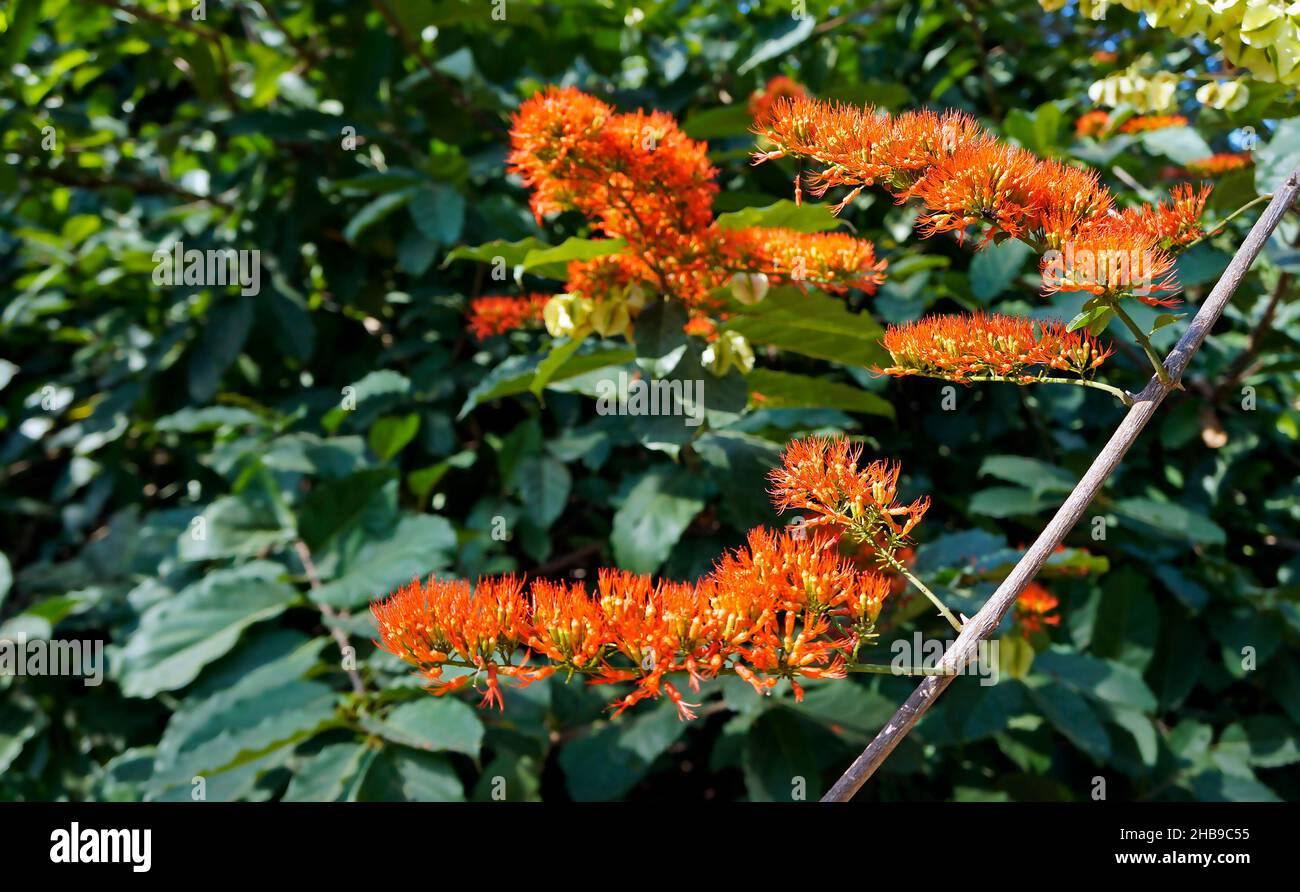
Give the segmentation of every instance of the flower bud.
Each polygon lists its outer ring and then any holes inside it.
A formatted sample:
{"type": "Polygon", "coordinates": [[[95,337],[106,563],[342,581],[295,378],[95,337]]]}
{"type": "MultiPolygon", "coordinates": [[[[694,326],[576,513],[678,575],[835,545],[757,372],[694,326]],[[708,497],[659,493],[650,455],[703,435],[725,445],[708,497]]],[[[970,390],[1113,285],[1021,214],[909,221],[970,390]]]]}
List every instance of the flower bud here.
{"type": "Polygon", "coordinates": [[[732,296],[740,303],[751,307],[764,299],[769,289],[769,281],[767,275],[761,272],[753,273],[737,272],[731,277],[730,288],[732,296]]]}

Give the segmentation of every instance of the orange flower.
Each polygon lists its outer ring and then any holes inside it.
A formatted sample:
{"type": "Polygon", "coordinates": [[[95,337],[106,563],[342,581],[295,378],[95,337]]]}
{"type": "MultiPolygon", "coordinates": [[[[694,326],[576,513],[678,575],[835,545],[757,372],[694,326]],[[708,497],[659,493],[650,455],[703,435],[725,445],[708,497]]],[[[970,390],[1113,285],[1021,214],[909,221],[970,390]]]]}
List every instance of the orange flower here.
{"type": "Polygon", "coordinates": [[[701,309],[719,304],[714,295],[742,265],[743,271],[767,271],[784,278],[794,278],[789,262],[801,256],[808,264],[808,281],[839,291],[852,285],[872,290],[882,277],[871,244],[845,235],[787,237],[780,233],[740,235],[717,228],[711,207],[717,187],[704,143],[688,139],[669,115],[653,112],[616,113],[610,106],[574,89],[549,88],[523,103],[514,118],[509,168],[533,191],[529,202],[539,221],[545,214],[568,210],[580,211],[608,237],[624,239],[627,249],[619,254],[570,263],[566,289],[598,302],[639,283],[647,293],[675,297],[701,309]]]}
{"type": "Polygon", "coordinates": [[[1238,153],[1218,153],[1206,158],[1198,159],[1188,162],[1185,167],[1187,173],[1194,176],[1216,176],[1250,166],[1254,163],[1253,157],[1247,151],[1238,153]]]}
{"type": "MultiPolygon", "coordinates": [[[[806,176],[813,195],[820,196],[836,186],[850,189],[840,208],[863,188],[880,182],[900,201],[918,199],[923,209],[916,222],[924,235],[953,231],[960,240],[972,229],[983,232],[982,244],[1001,237],[1019,238],[1037,250],[1060,250],[1070,244],[1092,251],[1117,251],[1141,253],[1139,277],[1107,260],[1092,263],[1091,276],[1061,275],[1052,277],[1047,290],[1087,290],[1097,293],[1131,294],[1140,285],[1139,297],[1150,303],[1169,303],[1151,293],[1176,290],[1166,249],[1196,237],[1196,218],[1205,205],[1187,186],[1171,206],[1144,207],[1115,216],[1113,195],[1100,184],[1097,173],[1055,161],[1043,161],[1026,151],[1001,142],[963,114],[914,112],[895,117],[873,110],[800,98],[778,100],[758,133],[775,147],[755,155],[755,163],[786,156],[812,159],[822,167],[806,176]]],[[[1180,124],[1176,117],[1146,119],[1133,127],[1143,129],[1180,124]]],[[[1099,113],[1079,119],[1080,132],[1091,132],[1103,119],[1099,113]]]]}
{"type": "Polygon", "coordinates": [[[785,97],[801,97],[806,96],[807,92],[803,86],[791,78],[785,75],[777,75],[770,79],[762,91],[757,91],[750,97],[748,107],[750,115],[754,118],[755,122],[761,124],[770,116],[773,106],[778,99],[785,97]]]}
{"type": "Polygon", "coordinates": [[[887,261],[877,260],[872,243],[841,233],[807,233],[781,228],[754,228],[724,232],[725,250],[734,258],[731,263],[749,271],[762,272],[775,282],[789,282],[801,286],[812,283],[828,291],[841,293],[854,286],[872,295],[883,281],[887,261]]]}
{"type": "Polygon", "coordinates": [[[1016,619],[1026,637],[1031,633],[1042,630],[1046,626],[1060,626],[1061,616],[1050,614],[1059,606],[1059,599],[1036,582],[1030,581],[1017,599],[1015,606],[1016,619]]]}
{"type": "Polygon", "coordinates": [[[876,460],[863,468],[857,467],[863,448],[843,438],[812,437],[788,444],[781,465],[769,474],[774,501],[779,510],[797,509],[810,512],[815,516],[807,522],[812,526],[829,523],[844,527],[857,538],[891,554],[907,544],[907,536],[922,519],[929,506],[928,496],[906,505],[897,502],[897,483],[901,469],[899,464],[876,460]]]}
{"type": "Polygon", "coordinates": [[[1160,228],[1167,215],[1148,209],[1143,212],[1121,214],[1095,226],[1082,228],[1065,240],[1061,251],[1049,251],[1042,260],[1044,293],[1083,291],[1095,295],[1131,295],[1148,304],[1165,306],[1177,303],[1177,298],[1156,296],[1161,292],[1175,293],[1180,289],[1173,274],[1175,258],[1161,247],[1160,228]]]}
{"type": "Polygon", "coordinates": [[[834,538],[797,531],[769,532],[758,528],[750,533],[747,546],[723,556],[710,574],[696,583],[662,581],[620,570],[600,570],[594,597],[582,586],[535,580],[527,590],[513,577],[482,579],[476,584],[432,578],[424,585],[416,581],[372,605],[381,647],[416,667],[437,696],[483,683],[483,706],[502,706],[502,677],[524,686],[562,670],[587,675],[591,684],[634,683],[634,690],[610,704],[616,714],[646,699],[667,696],[684,721],[696,714],[668,676],[684,672],[692,689],[723,672],[733,672],[765,694],[784,677],[802,697],[798,678],[843,678],[846,657],[875,636],[875,624],[891,587],[886,577],[859,569],[839,554],[834,538]],[[468,670],[454,679],[442,680],[447,666],[468,670]],[[526,667],[532,654],[550,661],[536,668],[526,667]]]}
{"type": "Polygon", "coordinates": [[[1061,322],[1042,322],[996,314],[975,313],[970,315],[930,316],[914,322],[888,326],[882,342],[895,364],[879,371],[892,376],[924,375],[962,382],[980,376],[994,376],[1028,380],[1032,367],[1039,366],[1085,375],[1100,366],[1114,348],[1102,349],[1095,337],[1083,331],[1069,332],[1061,322]]]}
{"type": "Polygon", "coordinates": [[[1188,125],[1188,119],[1180,115],[1139,115],[1128,118],[1120,125],[1119,130],[1123,133],[1136,133],[1188,125]]]}
{"type": "Polygon", "coordinates": [[[480,340],[499,334],[541,323],[543,310],[551,295],[530,294],[521,297],[498,296],[485,296],[471,300],[468,315],[469,326],[474,336],[480,340]]]}
{"type": "Polygon", "coordinates": [[[1076,121],[1075,126],[1076,134],[1080,137],[1096,137],[1104,131],[1110,119],[1109,113],[1104,110],[1092,110],[1081,115],[1076,121]]]}

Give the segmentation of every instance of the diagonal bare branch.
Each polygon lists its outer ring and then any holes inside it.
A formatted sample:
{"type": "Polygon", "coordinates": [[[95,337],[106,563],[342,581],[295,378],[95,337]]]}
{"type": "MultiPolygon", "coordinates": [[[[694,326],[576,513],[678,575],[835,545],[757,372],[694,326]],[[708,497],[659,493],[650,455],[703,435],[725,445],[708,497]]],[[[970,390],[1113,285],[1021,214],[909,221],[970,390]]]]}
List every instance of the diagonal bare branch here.
{"type": "MultiPolygon", "coordinates": [[[[967,624],[938,666],[956,672],[975,656],[978,643],[993,634],[1014,602],[1086,510],[1168,394],[1175,388],[1192,358],[1212,329],[1277,225],[1300,192],[1300,167],[1289,175],[1257,221],[1183,335],[1163,364],[1170,380],[1163,384],[1154,376],[1131,407],[1116,430],[1059,510],[982,609],[967,624]]],[[[822,801],[847,801],[856,793],[955,678],[951,673],[926,677],[825,796],[822,801]]]]}

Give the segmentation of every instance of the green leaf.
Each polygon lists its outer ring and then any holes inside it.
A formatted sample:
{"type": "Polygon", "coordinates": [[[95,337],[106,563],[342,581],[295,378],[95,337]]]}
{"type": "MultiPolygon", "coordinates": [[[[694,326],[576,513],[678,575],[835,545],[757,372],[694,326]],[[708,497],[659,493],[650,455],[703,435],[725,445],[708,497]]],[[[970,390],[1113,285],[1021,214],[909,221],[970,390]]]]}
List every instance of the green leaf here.
{"type": "Polygon", "coordinates": [[[635,328],[635,344],[637,365],[648,375],[654,378],[662,378],[671,372],[681,359],[683,352],[687,346],[687,337],[683,329],[688,319],[683,302],[662,300],[655,302],[637,317],[635,328]]]}
{"type": "Polygon", "coordinates": [[[829,408],[883,416],[891,419],[895,417],[894,407],[880,396],[854,386],[820,377],[814,377],[766,369],[755,369],[746,378],[751,394],[762,395],[754,401],[764,409],[812,407],[829,408]]]}
{"type": "Polygon", "coordinates": [[[1113,309],[1105,304],[1100,304],[1088,307],[1071,319],[1067,325],[1067,330],[1072,332],[1086,327],[1090,333],[1096,335],[1103,331],[1114,314],[1113,309]]]}
{"type": "Polygon", "coordinates": [[[1186,314],[1172,314],[1166,313],[1158,315],[1153,323],[1151,328],[1147,334],[1149,336],[1165,327],[1174,323],[1183,318],[1185,318],[1186,314]]]}
{"type": "Polygon", "coordinates": [[[779,57],[789,52],[809,38],[814,32],[817,19],[809,14],[796,17],[778,17],[774,28],[765,27],[764,31],[769,33],[765,39],[758,43],[749,58],[736,69],[736,75],[742,75],[766,61],[779,57]]]}
{"type": "Polygon", "coordinates": [[[5,697],[0,702],[0,774],[6,773],[21,754],[27,743],[37,737],[48,726],[48,720],[43,712],[27,699],[15,696],[7,691],[5,697]]]}
{"type": "Polygon", "coordinates": [[[724,230],[737,230],[757,227],[764,228],[782,228],[809,233],[822,232],[838,228],[843,222],[833,214],[826,205],[815,203],[798,203],[785,199],[763,207],[752,207],[718,215],[717,227],[724,230]]]}
{"type": "Polygon", "coordinates": [[[367,771],[358,793],[358,801],[399,802],[464,802],[464,789],[452,764],[445,756],[398,747],[388,747],[379,753],[367,771]]]}
{"type": "Polygon", "coordinates": [[[464,197],[451,186],[441,183],[434,183],[415,188],[408,207],[409,214],[419,231],[428,239],[438,245],[451,245],[460,239],[465,213],[466,203],[464,197]]]}
{"type": "Polygon", "coordinates": [[[1130,667],[1110,660],[1103,660],[1057,646],[1038,653],[1033,664],[1034,673],[1048,675],[1075,690],[1097,700],[1148,713],[1155,711],[1157,704],[1156,698],[1139,673],[1130,667]]]}
{"type": "Polygon", "coordinates": [[[555,377],[564,366],[579,350],[583,342],[582,338],[571,338],[566,341],[552,345],[549,351],[538,363],[532,379],[529,384],[529,391],[539,397],[547,386],[555,377]]]}
{"type": "Polygon", "coordinates": [[[805,295],[791,285],[772,290],[761,303],[746,309],[721,326],[722,330],[737,331],[752,343],[772,345],[787,351],[855,366],[871,367],[888,362],[888,355],[880,344],[883,330],[867,313],[852,314],[841,301],[814,290],[805,295]]]}
{"type": "Polygon", "coordinates": [[[1268,143],[1255,152],[1255,181],[1256,189],[1261,195],[1277,192],[1288,175],[1300,165],[1300,118],[1292,117],[1281,121],[1268,143]]]}
{"type": "MultiPolygon", "coordinates": [[[[538,354],[531,356],[513,356],[508,358],[481,379],[469,392],[457,418],[463,418],[480,404],[504,397],[528,392],[536,376],[538,367],[548,354],[538,354]]],[[[605,367],[630,363],[636,357],[630,345],[584,340],[574,354],[549,376],[547,384],[555,384],[605,367]]]]}
{"type": "Polygon", "coordinates": [[[990,244],[976,252],[970,266],[970,277],[972,292],[977,299],[987,302],[1006,291],[1022,270],[1026,261],[1033,252],[1029,246],[1017,240],[1010,240],[997,244],[990,244]]]}
{"type": "Polygon", "coordinates": [[[127,639],[118,664],[118,678],[124,694],[131,697],[150,697],[160,692],[176,690],[192,682],[204,667],[230,651],[245,628],[278,615],[299,597],[294,588],[282,581],[283,567],[268,562],[256,561],[231,569],[215,570],[170,598],[154,604],[142,616],[138,629],[127,639]]]}
{"type": "Polygon", "coordinates": [[[420,514],[403,516],[393,531],[381,539],[366,542],[343,560],[338,577],[311,593],[312,599],[319,603],[342,609],[354,609],[373,599],[384,597],[413,578],[426,576],[449,565],[454,556],[457,540],[451,524],[441,517],[420,514]]]}
{"type": "Polygon", "coordinates": [[[754,121],[745,102],[706,110],[692,112],[682,124],[682,131],[692,139],[705,140],[733,137],[748,136],[754,121]]]}
{"type": "Polygon", "coordinates": [[[968,511],[972,516],[998,518],[1013,518],[1018,516],[1033,515],[1057,506],[1064,500],[1060,495],[1048,492],[1041,493],[1021,487],[994,487],[975,493],[968,504],[968,511]]]}
{"type": "Polygon", "coordinates": [[[218,392],[221,379],[226,370],[238,358],[251,331],[253,319],[253,303],[248,297],[239,296],[219,301],[210,311],[189,356],[188,367],[188,390],[191,400],[196,403],[207,403],[218,392]]]}
{"type": "Polygon", "coordinates": [[[1210,545],[1226,545],[1226,534],[1221,527],[1202,515],[1178,503],[1158,501],[1144,497],[1119,500],[1114,506],[1115,513],[1139,522],[1169,536],[1180,537],[1193,544],[1210,545]]]}
{"type": "Polygon", "coordinates": [[[659,467],[645,474],[628,493],[614,515],[611,543],[618,566],[639,573],[654,573],[664,561],[694,518],[705,505],[699,480],[679,469],[659,467]]]}
{"type": "Polygon", "coordinates": [[[757,719],[745,739],[742,760],[747,792],[752,801],[782,802],[816,800],[823,793],[816,755],[816,743],[809,733],[807,723],[792,711],[782,708],[768,709],[757,719]]]}
{"type": "Polygon", "coordinates": [[[372,426],[369,433],[369,446],[381,462],[386,462],[401,452],[417,434],[420,423],[419,414],[411,413],[404,416],[389,416],[378,419],[372,426]]]}
{"type": "Polygon", "coordinates": [[[516,271],[517,275],[525,273],[563,281],[567,276],[568,263],[575,260],[587,260],[620,253],[626,246],[622,239],[589,239],[570,237],[558,246],[532,249],[526,255],[516,271]]]}
{"type": "Polygon", "coordinates": [[[447,253],[441,266],[445,267],[454,261],[467,260],[492,264],[502,262],[511,270],[521,265],[530,253],[545,251],[552,247],[545,242],[535,237],[528,237],[517,241],[495,240],[476,246],[460,246],[447,253]]]}
{"type": "Polygon", "coordinates": [[[1217,748],[1221,751],[1232,751],[1242,761],[1259,768],[1279,768],[1300,762],[1300,736],[1295,725],[1280,716],[1263,715],[1251,717],[1240,723],[1234,723],[1224,730],[1217,748]]]}
{"type": "Polygon", "coordinates": [[[425,696],[420,699],[398,705],[380,719],[368,718],[362,720],[363,728],[393,742],[416,749],[459,752],[477,758],[483,740],[484,728],[475,710],[464,702],[449,697],[439,698],[425,696]]]}
{"type": "Polygon", "coordinates": [[[386,483],[394,479],[395,471],[386,468],[364,470],[341,478],[317,484],[303,501],[299,509],[299,530],[301,537],[311,550],[317,550],[326,545],[333,537],[365,517],[386,483]]]}
{"type": "Polygon", "coordinates": [[[517,466],[513,476],[517,484],[522,502],[528,516],[544,528],[548,527],[562,515],[568,500],[572,482],[571,476],[563,463],[549,456],[534,455],[523,458],[517,466]]]}
{"type": "Polygon", "coordinates": [[[559,749],[558,762],[564,772],[566,786],[572,798],[579,801],[609,801],[622,797],[647,773],[652,763],[684,734],[687,724],[680,721],[671,703],[665,698],[652,705],[647,704],[592,733],[572,741],[559,749]]]}
{"type": "Polygon", "coordinates": [[[204,509],[190,524],[179,540],[179,554],[182,561],[199,561],[230,557],[246,557],[262,554],[285,545],[294,537],[294,531],[280,522],[278,513],[266,498],[252,490],[236,496],[227,496],[218,499],[204,509]]]}
{"type": "Polygon", "coordinates": [[[1035,705],[1054,727],[1076,747],[1098,763],[1105,763],[1111,752],[1110,738],[1091,705],[1072,690],[1058,683],[1030,685],[1028,690],[1035,705]]]}
{"type": "Polygon", "coordinates": [[[1213,151],[1201,135],[1189,127],[1170,127],[1142,133],[1139,138],[1145,149],[1152,154],[1161,155],[1180,165],[1212,155],[1213,151]]]}
{"type": "Polygon", "coordinates": [[[329,745],[302,761],[296,769],[283,798],[287,802],[333,802],[342,800],[351,786],[351,782],[363,768],[368,750],[364,745],[356,743],[340,743],[329,745]]]}
{"type": "Polygon", "coordinates": [[[403,189],[398,191],[381,194],[367,204],[351,217],[343,231],[343,236],[349,244],[356,245],[360,236],[376,224],[408,203],[416,193],[417,189],[403,189]]]}
{"type": "Polygon", "coordinates": [[[979,467],[978,476],[992,476],[1008,482],[1027,486],[1035,495],[1053,492],[1068,493],[1072,491],[1077,479],[1068,471],[1036,459],[1018,456],[1004,455],[993,455],[985,458],[979,467]]]}

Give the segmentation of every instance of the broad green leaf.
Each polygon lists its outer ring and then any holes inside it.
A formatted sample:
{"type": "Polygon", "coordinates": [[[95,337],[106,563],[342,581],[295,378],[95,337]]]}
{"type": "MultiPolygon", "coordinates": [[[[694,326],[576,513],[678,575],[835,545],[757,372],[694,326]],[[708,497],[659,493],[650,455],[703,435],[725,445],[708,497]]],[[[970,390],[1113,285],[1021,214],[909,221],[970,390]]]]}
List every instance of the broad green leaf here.
{"type": "Polygon", "coordinates": [[[131,697],[150,697],[160,692],[176,690],[192,682],[204,667],[230,651],[247,627],[279,615],[299,596],[293,587],[282,581],[284,568],[270,562],[255,561],[230,569],[214,570],[170,598],[154,604],[142,615],[138,628],[129,636],[118,660],[117,675],[124,694],[131,697]]]}
{"type": "Polygon", "coordinates": [[[310,593],[315,602],[342,609],[351,609],[359,607],[374,599],[385,597],[402,585],[446,567],[453,559],[456,547],[456,535],[450,523],[441,517],[420,514],[404,516],[392,531],[382,538],[365,542],[356,552],[344,558],[337,577],[310,593]]]}
{"type": "Polygon", "coordinates": [[[477,758],[483,739],[483,725],[473,707],[461,701],[450,697],[436,698],[426,695],[417,700],[398,705],[380,719],[363,719],[363,726],[369,731],[393,742],[416,749],[460,752],[477,758]]]}
{"type": "MultiPolygon", "coordinates": [[[[469,392],[457,417],[463,418],[478,405],[500,398],[529,392],[539,366],[547,354],[529,356],[513,356],[508,358],[481,379],[469,392]]],[[[588,340],[558,369],[549,376],[548,383],[552,384],[568,380],[605,367],[629,363],[635,358],[631,346],[588,340]]]]}
{"type": "Polygon", "coordinates": [[[1214,153],[1201,135],[1189,127],[1169,127],[1142,133],[1139,138],[1146,150],[1154,154],[1161,155],[1178,164],[1185,164],[1191,161],[1206,158],[1214,153]]]}
{"type": "Polygon", "coordinates": [[[755,369],[746,378],[753,402],[763,408],[822,407],[884,416],[892,419],[895,413],[892,405],[880,396],[854,386],[820,377],[814,377],[766,369],[755,369]]]}
{"type": "Polygon", "coordinates": [[[869,314],[848,312],[842,300],[814,290],[804,295],[796,288],[787,286],[774,289],[758,304],[748,308],[722,325],[723,330],[736,331],[754,344],[769,344],[791,352],[856,366],[872,367],[888,362],[888,355],[880,344],[883,330],[869,314]]]}
{"type": "Polygon", "coordinates": [[[1290,117],[1280,122],[1267,144],[1259,148],[1255,153],[1255,182],[1257,190],[1261,195],[1276,192],[1288,175],[1300,165],[1300,117],[1290,117]]]}
{"type": "Polygon", "coordinates": [[[1048,675],[1075,690],[1097,700],[1149,713],[1157,708],[1156,698],[1138,672],[1126,665],[1076,652],[1058,646],[1038,653],[1033,666],[1035,674],[1048,675]]]}
{"type": "Polygon", "coordinates": [[[975,253],[970,269],[970,277],[972,292],[977,299],[987,302],[1006,291],[1019,275],[1026,261],[1033,252],[1030,247],[1017,240],[1008,240],[999,244],[991,243],[975,253]]]}
{"type": "Polygon", "coordinates": [[[411,413],[403,416],[388,416],[378,419],[371,427],[368,438],[370,447],[381,462],[385,462],[397,455],[412,441],[418,432],[420,422],[418,413],[411,413]]]}
{"type": "Polygon", "coordinates": [[[1058,731],[1076,747],[1098,763],[1105,763],[1111,753],[1110,738],[1091,705],[1071,689],[1056,683],[1039,684],[1028,687],[1031,698],[1039,710],[1058,731]]]}
{"type": "Polygon", "coordinates": [[[1226,535],[1222,528],[1204,516],[1180,504],[1172,502],[1161,502],[1145,498],[1121,499],[1115,503],[1113,510],[1123,518],[1129,518],[1156,529],[1169,536],[1180,537],[1191,543],[1206,545],[1222,545],[1226,543],[1226,535]]]}
{"type": "Polygon", "coordinates": [[[696,515],[703,509],[705,504],[699,479],[679,470],[660,467],[647,472],[628,493],[614,515],[611,542],[618,566],[639,573],[654,573],[662,564],[696,515]]]}
{"type": "Polygon", "coordinates": [[[299,529],[301,537],[311,550],[322,548],[334,536],[366,516],[384,485],[394,478],[394,470],[385,468],[363,470],[345,477],[316,484],[299,507],[299,529]]]}
{"type": "Polygon", "coordinates": [[[1027,487],[1036,494],[1055,492],[1068,493],[1074,488],[1077,479],[1071,473],[1041,460],[1026,457],[1006,455],[994,455],[986,457],[981,463],[978,472],[979,476],[992,476],[1005,481],[1027,487]]]}
{"type": "Polygon", "coordinates": [[[552,247],[534,248],[527,253],[517,269],[517,273],[527,273],[547,278],[562,280],[566,278],[569,263],[575,260],[587,260],[620,253],[626,246],[622,239],[589,239],[570,237],[558,246],[552,247]]]}
{"type": "Polygon", "coordinates": [[[287,802],[332,802],[341,800],[348,791],[350,782],[362,768],[367,749],[364,745],[355,743],[339,743],[329,745],[302,761],[297,767],[283,798],[287,802]]]}
{"type": "Polygon", "coordinates": [[[496,240],[476,246],[460,246],[447,253],[442,264],[443,268],[458,260],[466,260],[492,264],[503,264],[502,271],[512,270],[521,265],[530,253],[544,251],[552,247],[536,237],[529,237],[516,241],[496,240]]]}
{"type": "Polygon", "coordinates": [[[563,463],[551,456],[527,456],[521,460],[514,473],[521,501],[530,517],[545,529],[561,516],[568,501],[572,480],[568,470],[563,463]]]}
{"type": "Polygon", "coordinates": [[[379,195],[353,215],[343,230],[344,237],[349,244],[356,245],[360,237],[370,228],[408,203],[417,191],[412,188],[379,195]]]}
{"type": "Polygon", "coordinates": [[[809,723],[791,710],[777,708],[767,710],[757,719],[746,736],[742,759],[747,792],[751,800],[771,802],[816,801],[823,792],[816,753],[817,741],[810,732],[809,723]]]}
{"type": "Polygon", "coordinates": [[[446,756],[389,745],[379,753],[368,768],[358,789],[358,801],[461,802],[465,797],[464,788],[452,764],[446,756]]]}
{"type": "Polygon", "coordinates": [[[692,139],[706,140],[730,137],[749,137],[753,119],[746,104],[739,103],[691,113],[682,124],[682,131],[692,139]]]}
{"type": "Polygon", "coordinates": [[[752,207],[718,215],[717,226],[725,230],[737,230],[757,227],[762,228],[782,228],[809,233],[822,232],[838,228],[842,222],[824,204],[812,203],[797,204],[787,198],[763,207],[752,207]]]}
{"type": "Polygon", "coordinates": [[[580,801],[608,801],[620,798],[630,791],[647,772],[653,762],[683,735],[687,726],[679,720],[671,703],[664,698],[656,703],[647,703],[588,735],[577,738],[559,749],[558,762],[564,771],[566,787],[573,799],[580,801]]]}
{"type": "Polygon", "coordinates": [[[247,491],[241,495],[220,497],[193,519],[179,540],[179,553],[182,561],[201,561],[229,557],[247,557],[264,553],[283,546],[293,538],[294,531],[282,524],[274,507],[255,491],[247,491]]]}

